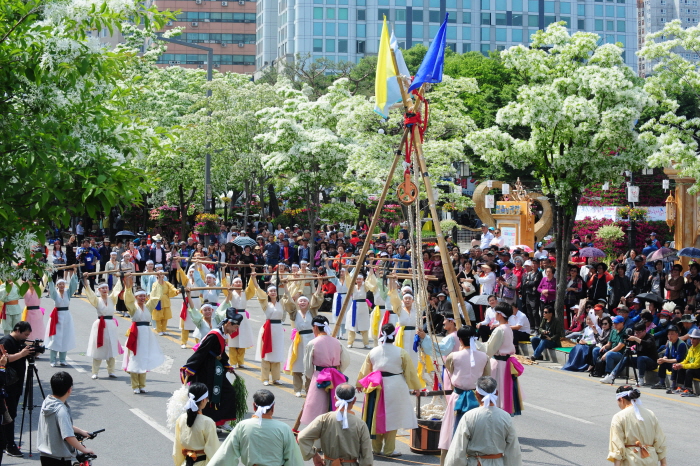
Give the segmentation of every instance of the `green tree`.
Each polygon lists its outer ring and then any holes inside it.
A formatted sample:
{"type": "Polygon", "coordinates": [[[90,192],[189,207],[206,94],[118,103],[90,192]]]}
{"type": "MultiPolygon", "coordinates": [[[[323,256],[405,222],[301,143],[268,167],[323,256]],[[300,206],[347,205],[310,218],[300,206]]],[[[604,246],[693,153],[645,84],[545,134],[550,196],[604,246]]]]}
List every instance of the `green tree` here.
{"type": "Polygon", "coordinates": [[[0,249],[0,281],[21,276],[11,263],[25,259],[25,279],[31,270],[39,272],[42,266],[27,256],[27,247],[33,242],[43,243],[45,231],[53,224],[67,227],[71,216],[86,213],[93,217],[113,206],[141,200],[139,189],[145,181],[144,172],[132,165],[132,160],[149,152],[159,144],[158,132],[139,121],[124,106],[120,97],[130,91],[130,86],[122,87],[117,80],[136,54],[130,49],[105,50],[96,39],[88,36],[88,31],[107,29],[111,31],[120,30],[132,22],[146,29],[161,27],[170,16],[135,1],[5,0],[0,11],[0,154],[0,238],[5,238],[0,249]]]}

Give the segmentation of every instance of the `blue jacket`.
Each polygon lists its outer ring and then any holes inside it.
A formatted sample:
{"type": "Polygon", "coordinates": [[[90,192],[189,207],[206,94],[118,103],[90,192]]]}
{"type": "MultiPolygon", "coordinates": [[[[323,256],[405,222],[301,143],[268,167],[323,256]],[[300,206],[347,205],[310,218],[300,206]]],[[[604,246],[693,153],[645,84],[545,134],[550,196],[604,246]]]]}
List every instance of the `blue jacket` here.
{"type": "Polygon", "coordinates": [[[85,248],[80,247],[77,252],[76,255],[79,261],[85,263],[84,270],[87,271],[95,271],[97,262],[99,261],[101,256],[96,249],[91,247],[85,248]],[[84,254],[82,258],[80,256],[84,254]]]}

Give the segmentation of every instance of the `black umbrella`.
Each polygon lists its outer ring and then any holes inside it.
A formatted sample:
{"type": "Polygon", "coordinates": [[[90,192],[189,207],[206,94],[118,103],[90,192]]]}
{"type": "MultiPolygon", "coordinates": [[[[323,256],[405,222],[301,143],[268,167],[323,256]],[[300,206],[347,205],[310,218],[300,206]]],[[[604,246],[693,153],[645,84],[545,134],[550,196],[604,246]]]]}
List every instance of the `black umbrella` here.
{"type": "MultiPolygon", "coordinates": [[[[555,242],[550,242],[549,244],[545,245],[543,249],[547,251],[552,251],[556,250],[556,246],[555,242]]],[[[579,249],[575,244],[571,243],[569,247],[571,251],[578,251],[579,249]]]]}
{"type": "Polygon", "coordinates": [[[651,301],[657,304],[662,304],[663,300],[660,296],[654,293],[642,293],[638,295],[636,295],[636,298],[648,301],[651,301]]]}
{"type": "Polygon", "coordinates": [[[119,232],[114,236],[118,237],[129,238],[133,238],[137,236],[133,233],[134,232],[123,230],[119,232]]]}

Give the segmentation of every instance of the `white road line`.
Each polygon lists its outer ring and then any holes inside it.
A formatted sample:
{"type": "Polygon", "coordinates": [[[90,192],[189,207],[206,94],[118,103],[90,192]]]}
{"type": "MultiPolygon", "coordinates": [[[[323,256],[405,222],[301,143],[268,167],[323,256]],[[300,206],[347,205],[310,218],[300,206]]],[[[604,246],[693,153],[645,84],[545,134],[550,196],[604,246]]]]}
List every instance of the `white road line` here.
{"type": "Polygon", "coordinates": [[[81,373],[87,373],[87,371],[80,366],[76,361],[74,361],[70,358],[66,358],[66,362],[74,369],[78,372],[81,373]]]}
{"type": "Polygon", "coordinates": [[[593,425],[595,423],[576,417],[572,416],[542,407],[525,402],[523,403],[525,407],[531,408],[552,414],[572,420],[586,424],[593,425]]]}
{"type": "Polygon", "coordinates": [[[174,435],[168,429],[157,422],[151,417],[146,414],[141,410],[137,408],[132,408],[130,411],[156,430],[167,438],[172,442],[174,442],[174,435]]]}

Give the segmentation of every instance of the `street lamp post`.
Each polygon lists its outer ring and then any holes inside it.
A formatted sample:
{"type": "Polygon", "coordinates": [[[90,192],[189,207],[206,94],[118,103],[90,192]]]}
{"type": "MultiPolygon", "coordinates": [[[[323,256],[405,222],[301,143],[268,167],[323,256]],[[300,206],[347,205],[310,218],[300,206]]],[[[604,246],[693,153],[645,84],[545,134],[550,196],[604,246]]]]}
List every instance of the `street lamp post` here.
{"type": "MultiPolygon", "coordinates": [[[[184,41],[177,39],[164,37],[162,33],[155,33],[159,40],[205,51],[207,52],[207,80],[208,82],[212,81],[213,75],[213,48],[204,46],[197,44],[184,41]]],[[[211,167],[211,155],[209,151],[205,155],[205,185],[204,210],[206,213],[210,213],[212,209],[211,167]]],[[[211,97],[212,93],[210,88],[207,92],[207,97],[211,97]]]]}
{"type": "MultiPolygon", "coordinates": [[[[629,250],[634,249],[635,241],[635,231],[634,218],[630,211],[634,207],[634,203],[629,200],[630,213],[628,217],[629,221],[628,226],[629,250]]],[[[628,194],[630,190],[629,187],[632,187],[634,184],[634,180],[633,173],[630,169],[630,180],[628,190],[628,194]]]]}

